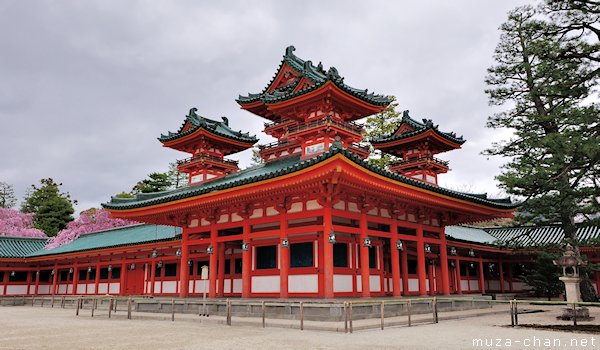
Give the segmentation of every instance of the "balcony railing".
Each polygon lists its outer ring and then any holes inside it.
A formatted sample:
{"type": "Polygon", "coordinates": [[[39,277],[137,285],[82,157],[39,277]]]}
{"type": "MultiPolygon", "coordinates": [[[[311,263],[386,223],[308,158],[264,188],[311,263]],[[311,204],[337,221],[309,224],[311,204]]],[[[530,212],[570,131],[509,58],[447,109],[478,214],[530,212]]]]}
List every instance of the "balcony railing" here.
{"type": "Polygon", "coordinates": [[[362,145],[358,143],[351,143],[348,148],[350,149],[354,149],[364,153],[369,154],[370,152],[370,147],[366,145],[362,145]]]}
{"type": "Polygon", "coordinates": [[[193,157],[192,157],[177,161],[177,165],[179,166],[192,163],[198,161],[202,160],[206,160],[218,163],[226,164],[226,165],[238,167],[238,161],[226,159],[219,157],[211,155],[205,154],[197,156],[193,157]]]}
{"type": "Polygon", "coordinates": [[[428,157],[424,156],[426,157],[420,157],[404,159],[400,159],[395,161],[390,164],[391,167],[405,165],[419,163],[426,161],[430,161],[431,162],[436,163],[445,167],[448,167],[449,163],[450,162],[446,161],[433,157],[428,157]]]}
{"type": "Polygon", "coordinates": [[[287,141],[282,141],[280,142],[276,141],[268,144],[262,145],[258,145],[258,146],[261,151],[279,148],[282,147],[288,147],[294,145],[299,145],[299,143],[285,140],[287,141]]]}
{"type": "Polygon", "coordinates": [[[288,128],[288,133],[291,134],[296,133],[310,129],[319,127],[327,125],[335,126],[341,129],[346,130],[350,132],[360,134],[363,128],[362,125],[352,122],[342,122],[334,120],[329,117],[322,119],[314,120],[307,123],[301,123],[295,126],[288,128]]]}

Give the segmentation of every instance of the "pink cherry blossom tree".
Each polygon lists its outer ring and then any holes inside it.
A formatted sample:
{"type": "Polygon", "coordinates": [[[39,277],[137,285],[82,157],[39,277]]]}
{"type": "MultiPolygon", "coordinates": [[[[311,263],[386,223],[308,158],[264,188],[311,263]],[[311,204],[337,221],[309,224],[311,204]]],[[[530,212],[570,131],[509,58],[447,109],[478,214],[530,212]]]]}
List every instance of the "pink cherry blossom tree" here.
{"type": "Polygon", "coordinates": [[[71,242],[81,236],[90,233],[122,226],[136,224],[136,222],[122,219],[116,219],[110,218],[109,213],[102,209],[93,208],[82,212],[78,218],[67,225],[67,228],[62,230],[53,238],[49,242],[45,247],[45,249],[53,249],[71,242]]]}
{"type": "Polygon", "coordinates": [[[30,213],[23,213],[14,209],[4,208],[0,208],[0,236],[30,237],[34,237],[47,238],[46,234],[42,231],[33,227],[34,214],[30,213]]]}

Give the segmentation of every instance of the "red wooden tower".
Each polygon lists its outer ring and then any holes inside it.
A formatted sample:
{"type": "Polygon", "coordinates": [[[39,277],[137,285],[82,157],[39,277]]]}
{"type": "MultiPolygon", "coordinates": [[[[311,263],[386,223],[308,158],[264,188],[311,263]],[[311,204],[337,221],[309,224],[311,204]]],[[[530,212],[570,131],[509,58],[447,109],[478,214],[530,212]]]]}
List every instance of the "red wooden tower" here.
{"type": "Polygon", "coordinates": [[[304,61],[293,54],[295,47],[289,46],[274,77],[261,93],[240,96],[237,101],[242,108],[271,121],[265,124],[264,132],[279,140],[271,144],[259,146],[261,157],[267,162],[291,155],[300,155],[305,159],[327,151],[337,136],[345,147],[365,159],[369,153],[368,147],[359,144],[363,138],[363,127],[352,121],[383,111],[390,102],[389,98],[371,93],[366,89],[357,89],[344,84],[344,78],[340,76],[336,68],[332,67],[325,71],[320,63],[315,67],[310,60],[304,61]]]}
{"type": "Polygon", "coordinates": [[[439,131],[437,126],[431,120],[423,119],[423,123],[418,122],[410,117],[408,111],[404,111],[401,123],[394,132],[388,135],[372,139],[370,143],[377,149],[401,158],[389,166],[390,170],[415,179],[434,185],[438,184],[437,176],[448,171],[448,162],[434,157],[436,154],[460,148],[465,141],[462,137],[458,137],[452,132],[448,133],[439,131]]]}
{"type": "Polygon", "coordinates": [[[258,141],[256,137],[240,131],[235,131],[230,128],[226,117],[222,117],[221,122],[202,117],[196,114],[197,108],[192,108],[179,130],[175,133],[170,132],[166,135],[162,135],[158,138],[164,146],[192,154],[189,158],[178,161],[178,171],[189,175],[189,185],[203,183],[223,177],[238,170],[238,162],[223,157],[249,148],[258,141]]]}

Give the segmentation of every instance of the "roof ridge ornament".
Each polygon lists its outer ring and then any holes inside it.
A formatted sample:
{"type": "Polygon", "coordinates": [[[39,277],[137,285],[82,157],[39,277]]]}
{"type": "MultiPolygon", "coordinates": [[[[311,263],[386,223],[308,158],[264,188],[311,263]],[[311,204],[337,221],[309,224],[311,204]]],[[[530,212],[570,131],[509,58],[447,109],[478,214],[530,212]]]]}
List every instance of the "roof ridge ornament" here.
{"type": "Polygon", "coordinates": [[[342,150],[343,148],[343,143],[341,142],[341,138],[338,136],[336,136],[334,142],[332,142],[329,149],[330,151],[337,150],[342,150]]]}
{"type": "Polygon", "coordinates": [[[197,112],[198,109],[195,107],[194,107],[190,109],[189,112],[188,116],[197,116],[196,112],[197,112]]]}
{"type": "Polygon", "coordinates": [[[229,126],[229,121],[227,117],[225,116],[220,117],[222,118],[223,122],[224,125],[229,126]]]}
{"type": "Polygon", "coordinates": [[[296,50],[294,46],[292,45],[291,45],[287,47],[285,51],[285,55],[286,57],[290,56],[294,56],[293,52],[296,50]]]}

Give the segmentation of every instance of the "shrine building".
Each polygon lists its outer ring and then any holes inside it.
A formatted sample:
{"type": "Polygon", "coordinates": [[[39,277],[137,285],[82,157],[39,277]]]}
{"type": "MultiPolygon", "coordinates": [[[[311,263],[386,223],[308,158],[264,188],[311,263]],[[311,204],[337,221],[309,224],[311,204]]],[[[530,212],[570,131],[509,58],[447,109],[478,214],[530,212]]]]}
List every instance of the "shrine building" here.
{"type": "MultiPolygon", "coordinates": [[[[278,141],[258,147],[262,163],[242,170],[227,156],[253,147],[259,140],[225,119],[216,120],[205,117],[195,108],[190,109],[178,130],[159,136],[162,145],[185,153],[187,158],[178,162],[178,171],[188,174],[188,186],[159,193],[141,193],[130,199],[114,197],[102,206],[113,216],[145,223],[85,235],[69,244],[50,250],[43,249],[44,240],[0,237],[0,295],[94,294],[199,296],[206,290],[209,297],[313,297],[317,298],[428,295],[523,291],[526,286],[518,278],[519,271],[532,257],[497,242],[519,238],[516,230],[470,228],[458,225],[512,216],[517,205],[508,199],[493,199],[484,194],[470,194],[439,187],[437,178],[449,170],[447,161],[436,158],[440,153],[460,149],[465,140],[454,133],[442,130],[430,120],[416,121],[405,111],[397,131],[365,141],[363,126],[356,121],[385,110],[391,101],[387,96],[348,86],[336,68],[298,58],[290,45],[273,77],[260,92],[238,97],[237,102],[250,118],[265,119],[264,132],[278,141]],[[398,159],[386,169],[368,163],[370,149],[365,142],[398,159]],[[208,266],[208,280],[201,279],[201,266],[208,266]]],[[[538,235],[554,242],[561,234],[555,228],[550,238],[538,235]]],[[[592,237],[600,236],[600,229],[582,233],[592,237]]],[[[596,285],[600,288],[600,274],[596,274],[596,285]]],[[[591,249],[593,260],[598,254],[597,249],[591,249]]]]}

